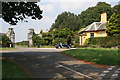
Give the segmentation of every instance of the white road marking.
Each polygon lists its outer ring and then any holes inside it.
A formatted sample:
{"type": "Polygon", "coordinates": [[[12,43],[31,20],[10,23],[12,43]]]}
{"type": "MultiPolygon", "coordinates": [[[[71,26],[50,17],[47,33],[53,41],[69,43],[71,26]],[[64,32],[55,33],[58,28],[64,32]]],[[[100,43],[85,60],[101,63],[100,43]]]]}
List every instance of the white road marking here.
{"type": "Polygon", "coordinates": [[[90,79],[94,79],[93,78],[86,75],[74,70],[62,65],[58,63],[55,63],[60,66],[58,67],[62,67],[75,73],[81,75],[90,79]]]}

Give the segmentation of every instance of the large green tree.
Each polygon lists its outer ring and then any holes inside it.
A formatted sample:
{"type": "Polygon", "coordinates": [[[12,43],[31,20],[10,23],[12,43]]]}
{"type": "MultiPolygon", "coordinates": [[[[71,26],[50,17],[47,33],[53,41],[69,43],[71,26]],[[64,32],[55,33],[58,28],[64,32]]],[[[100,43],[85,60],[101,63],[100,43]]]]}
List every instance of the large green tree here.
{"type": "Polygon", "coordinates": [[[33,46],[38,46],[38,44],[43,45],[52,45],[53,35],[52,37],[52,32],[44,32],[46,33],[42,32],[42,36],[43,37],[40,36],[41,32],[40,34],[34,34],[32,37],[33,42],[33,46]]]}
{"type": "Polygon", "coordinates": [[[115,36],[120,35],[120,14],[114,13],[109,20],[109,21],[107,25],[107,30],[106,30],[109,36],[115,36]]]}
{"type": "Polygon", "coordinates": [[[79,29],[79,26],[76,25],[77,17],[78,16],[73,13],[68,12],[64,12],[58,15],[56,21],[55,19],[55,23],[52,24],[51,30],[55,29],[59,29],[59,30],[64,28],[68,28],[74,31],[79,29]]]}
{"type": "Polygon", "coordinates": [[[2,2],[2,19],[6,22],[12,25],[16,25],[19,21],[24,20],[26,22],[28,21],[24,19],[27,19],[29,17],[32,19],[36,19],[40,20],[42,17],[41,13],[42,15],[42,10],[40,10],[40,8],[36,3],[38,2],[2,2]]]}
{"type": "Polygon", "coordinates": [[[68,28],[62,28],[64,29],[56,30],[54,31],[53,40],[54,38],[53,42],[54,44],[63,43],[71,44],[71,40],[73,36],[73,31],[72,31],[68,28]]]}
{"type": "Polygon", "coordinates": [[[44,45],[52,45],[53,37],[53,36],[52,32],[46,32],[44,33],[43,31],[42,36],[42,37],[44,41],[44,45]]]}
{"type": "Polygon", "coordinates": [[[44,39],[40,37],[36,34],[35,34],[32,36],[33,46],[36,46],[44,44],[44,39]]]}
{"type": "Polygon", "coordinates": [[[112,8],[115,10],[115,13],[120,14],[120,4],[116,5],[112,8]]]}
{"type": "Polygon", "coordinates": [[[78,31],[79,29],[87,26],[94,22],[100,22],[100,17],[101,13],[106,12],[107,12],[107,19],[111,18],[110,17],[115,11],[111,6],[110,4],[103,2],[98,2],[96,6],[92,7],[90,7],[84,11],[81,12],[81,14],[76,15],[73,13],[68,12],[64,12],[58,15],[56,21],[55,19],[55,23],[53,23],[51,29],[49,30],[59,29],[59,30],[64,28],[68,28],[73,31],[78,31]]]}
{"type": "Polygon", "coordinates": [[[111,6],[110,4],[103,2],[98,2],[96,6],[92,7],[90,7],[86,10],[82,12],[82,13],[78,15],[78,22],[79,26],[84,27],[88,26],[89,25],[94,22],[100,22],[100,17],[101,13],[106,12],[107,14],[107,19],[109,19],[112,14],[113,14],[114,10],[111,6]]]}

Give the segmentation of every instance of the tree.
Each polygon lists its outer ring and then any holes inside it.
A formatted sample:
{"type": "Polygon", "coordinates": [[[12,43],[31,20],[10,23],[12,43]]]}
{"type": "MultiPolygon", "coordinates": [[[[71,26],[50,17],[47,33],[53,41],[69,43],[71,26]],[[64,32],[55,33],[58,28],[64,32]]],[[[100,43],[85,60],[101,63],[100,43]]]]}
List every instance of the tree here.
{"type": "Polygon", "coordinates": [[[10,47],[10,44],[12,44],[11,40],[5,35],[7,34],[0,34],[0,38],[2,38],[0,40],[2,40],[2,47],[10,47]]]}
{"type": "Polygon", "coordinates": [[[36,19],[40,20],[42,17],[41,13],[42,15],[42,10],[40,10],[40,8],[36,3],[38,2],[2,2],[2,19],[6,22],[12,25],[16,25],[19,21],[24,20],[25,22],[29,22],[28,21],[24,19],[28,19],[26,18],[31,17],[31,19],[35,19],[36,21],[36,19]]]}
{"type": "Polygon", "coordinates": [[[109,19],[112,14],[113,14],[114,10],[111,6],[111,5],[104,2],[98,2],[96,6],[92,7],[90,7],[86,10],[82,12],[82,13],[78,15],[78,22],[79,26],[84,27],[85,27],[89,25],[94,22],[100,22],[100,17],[101,13],[106,12],[107,14],[107,19],[109,19]]]}
{"type": "Polygon", "coordinates": [[[64,28],[68,28],[73,31],[80,29],[78,28],[80,27],[76,25],[77,17],[78,16],[73,13],[68,12],[64,12],[58,15],[56,21],[55,19],[55,23],[53,23],[51,29],[49,30],[59,29],[59,30],[64,28]]]}
{"type": "Polygon", "coordinates": [[[120,14],[117,14],[115,13],[110,17],[109,22],[107,25],[107,30],[106,31],[109,36],[115,36],[120,35],[120,14]]]}
{"type": "Polygon", "coordinates": [[[83,13],[76,15],[74,13],[68,12],[64,12],[58,15],[56,21],[55,19],[55,23],[53,23],[51,28],[50,31],[54,30],[55,29],[59,29],[59,30],[64,28],[68,28],[73,31],[77,31],[81,28],[83,28],[89,25],[94,22],[100,22],[100,17],[101,13],[106,12],[107,14],[107,18],[108,20],[113,13],[114,13],[114,9],[112,8],[110,4],[103,2],[98,2],[96,6],[92,7],[90,7],[84,11],[81,12],[83,13]]]}
{"type": "Polygon", "coordinates": [[[112,8],[116,11],[114,12],[118,14],[120,13],[120,4],[116,5],[112,8]]]}
{"type": "Polygon", "coordinates": [[[36,34],[35,34],[32,36],[33,46],[38,46],[38,44],[43,44],[43,38],[40,37],[36,34]]]}
{"type": "Polygon", "coordinates": [[[52,45],[53,41],[52,43],[53,39],[53,35],[51,34],[54,32],[47,32],[43,33],[43,36],[42,37],[44,41],[44,45],[52,45]]]}
{"type": "Polygon", "coordinates": [[[42,34],[43,32],[43,30],[41,29],[39,34],[42,34]]]}
{"type": "Polygon", "coordinates": [[[73,31],[72,31],[68,28],[63,28],[65,29],[55,30],[54,33],[54,39],[53,37],[54,41],[54,44],[63,43],[71,44],[71,39],[73,36],[73,31]]]}

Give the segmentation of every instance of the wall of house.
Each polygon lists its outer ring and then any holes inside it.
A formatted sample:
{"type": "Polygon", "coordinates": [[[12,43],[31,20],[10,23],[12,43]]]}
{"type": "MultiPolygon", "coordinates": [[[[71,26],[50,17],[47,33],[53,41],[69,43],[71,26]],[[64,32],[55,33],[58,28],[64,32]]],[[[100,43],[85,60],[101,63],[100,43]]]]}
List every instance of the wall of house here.
{"type": "Polygon", "coordinates": [[[90,38],[90,33],[94,33],[94,37],[106,37],[107,36],[106,31],[100,31],[96,32],[84,32],[87,34],[83,36],[80,36],[80,45],[83,45],[85,43],[86,39],[90,38]],[[82,39],[82,40],[81,41],[81,39],[82,39]]]}
{"type": "Polygon", "coordinates": [[[106,31],[98,31],[97,37],[106,37],[107,36],[106,31]]]}

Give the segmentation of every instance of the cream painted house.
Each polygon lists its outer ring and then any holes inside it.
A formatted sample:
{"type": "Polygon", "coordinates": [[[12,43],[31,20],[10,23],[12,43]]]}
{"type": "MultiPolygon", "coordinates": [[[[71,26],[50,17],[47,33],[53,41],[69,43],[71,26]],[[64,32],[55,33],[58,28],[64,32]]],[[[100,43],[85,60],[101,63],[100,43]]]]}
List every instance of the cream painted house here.
{"type": "Polygon", "coordinates": [[[101,22],[94,22],[79,32],[80,36],[80,40],[79,38],[80,41],[80,45],[84,45],[84,44],[86,40],[86,39],[90,38],[99,37],[106,37],[107,35],[105,29],[106,31],[106,25],[105,27],[107,20],[107,13],[105,12],[101,14],[101,22]]]}

